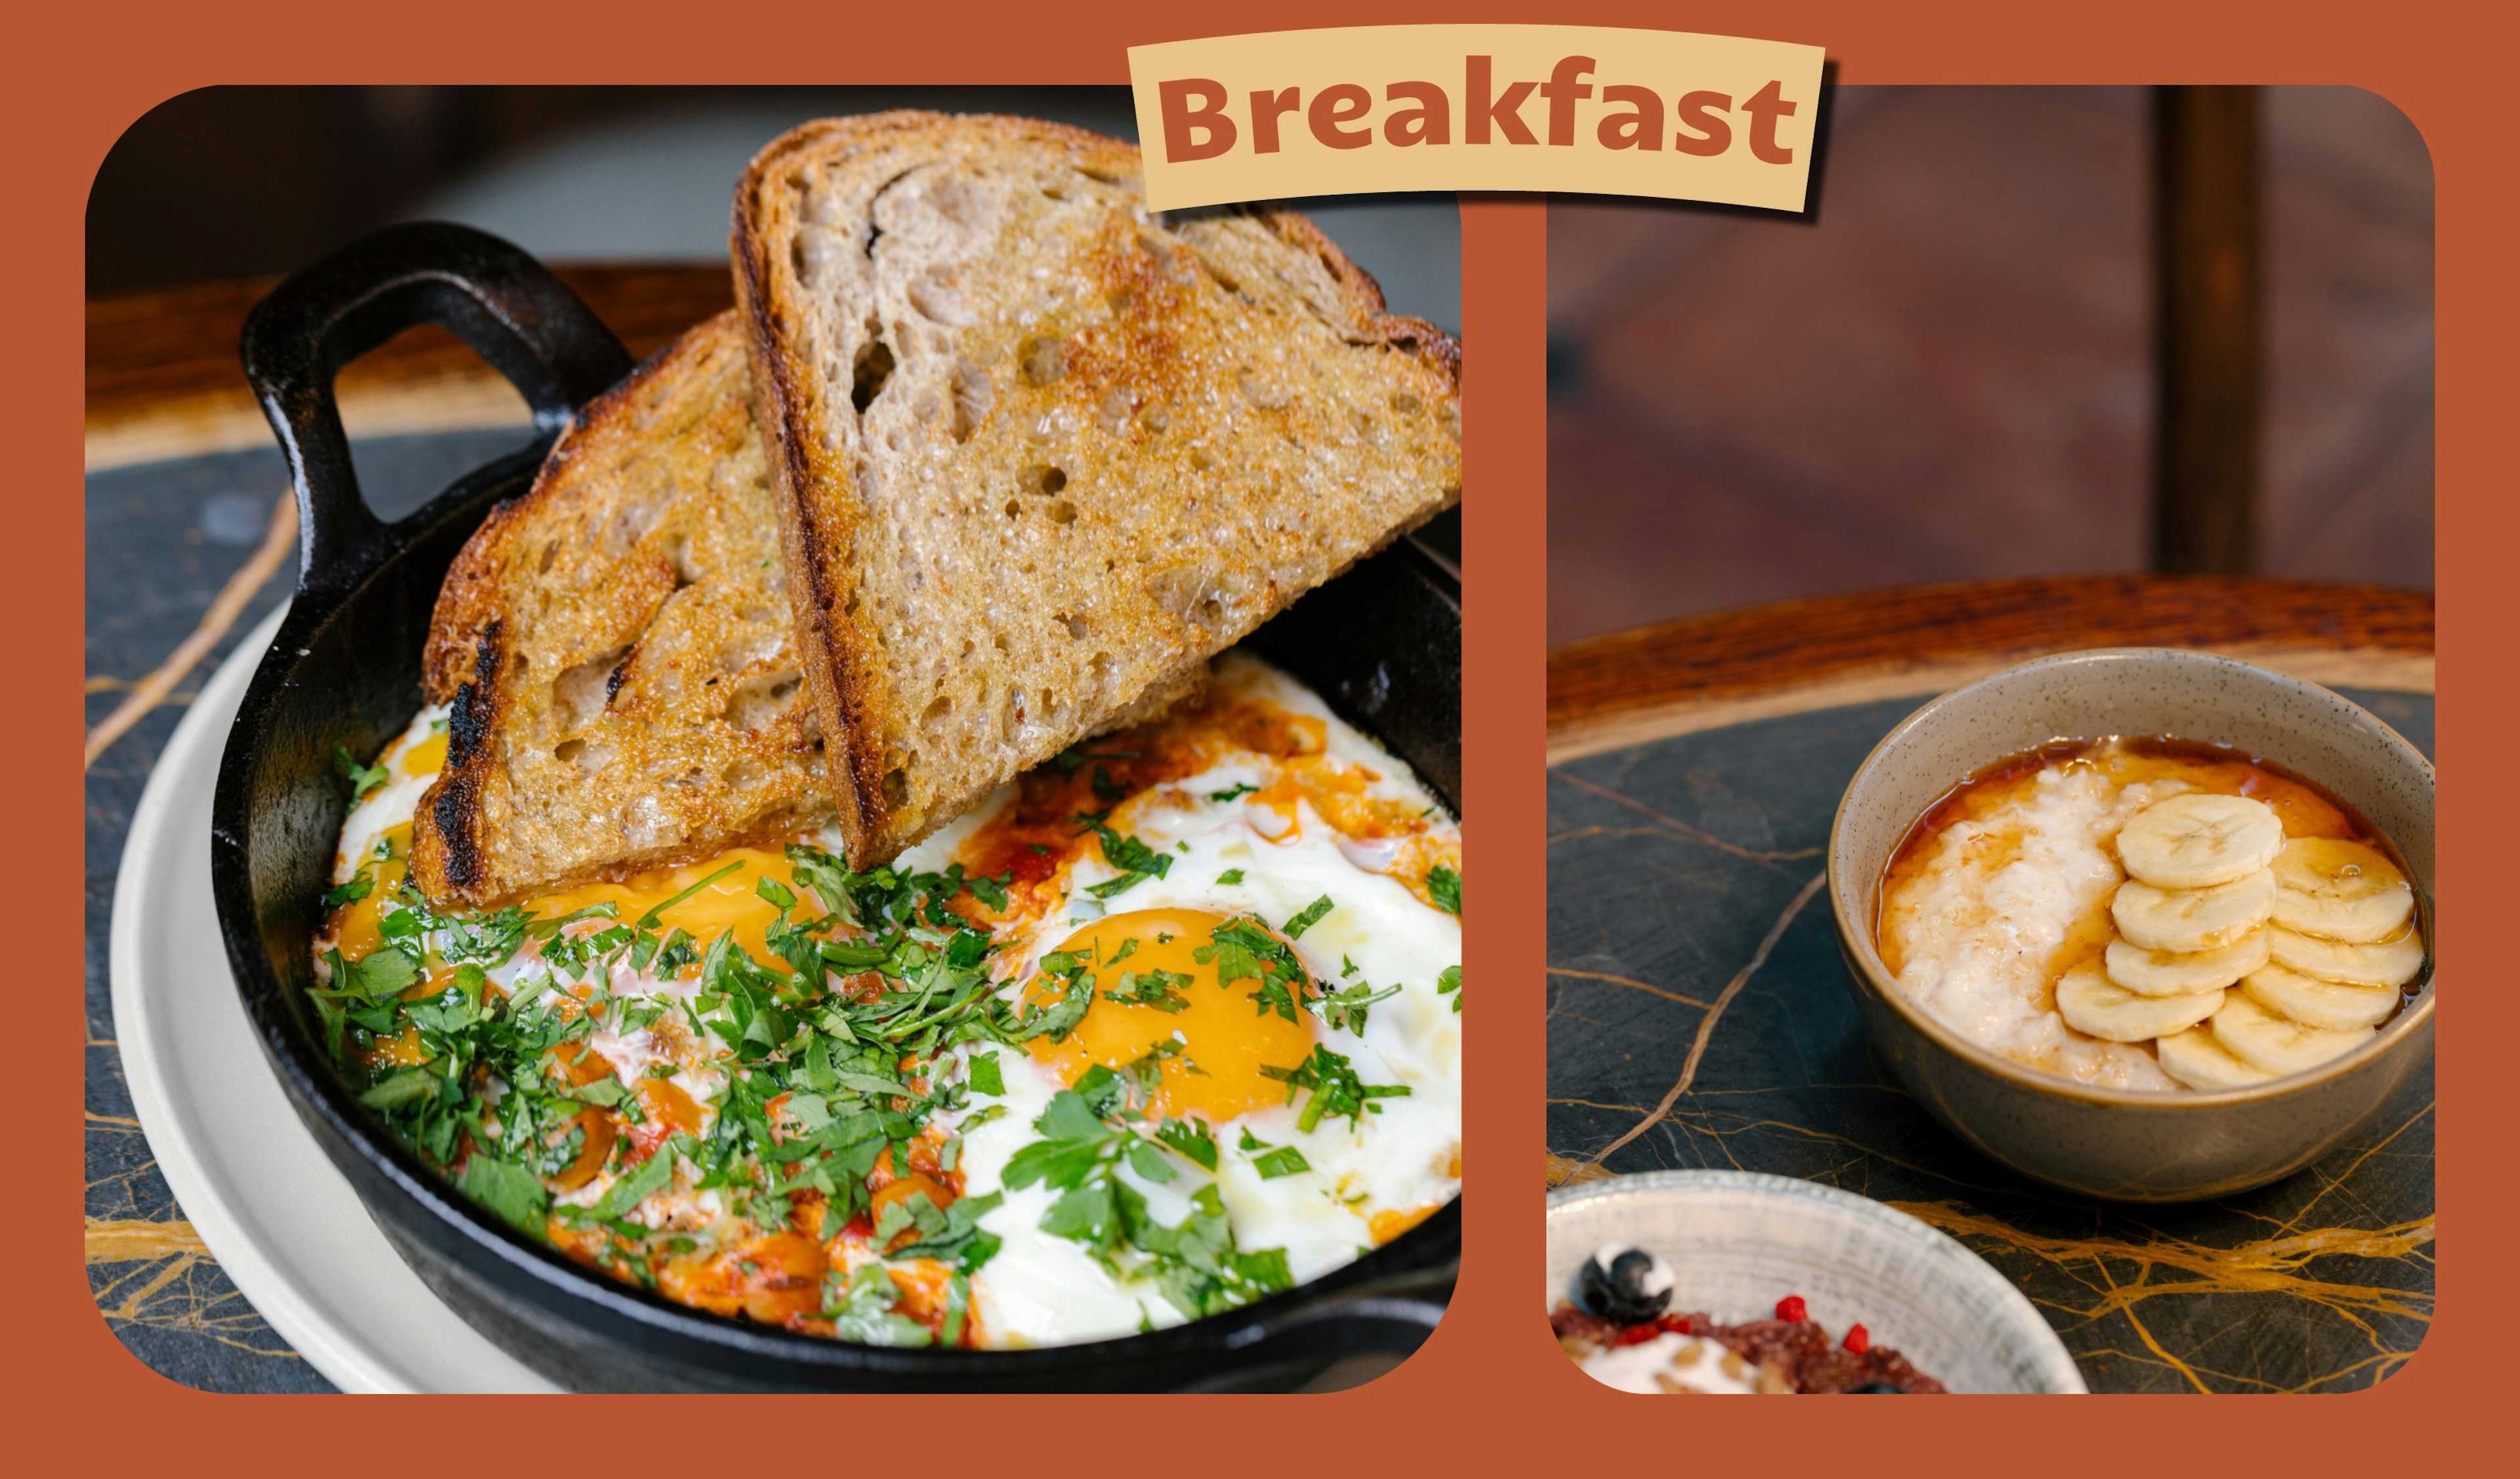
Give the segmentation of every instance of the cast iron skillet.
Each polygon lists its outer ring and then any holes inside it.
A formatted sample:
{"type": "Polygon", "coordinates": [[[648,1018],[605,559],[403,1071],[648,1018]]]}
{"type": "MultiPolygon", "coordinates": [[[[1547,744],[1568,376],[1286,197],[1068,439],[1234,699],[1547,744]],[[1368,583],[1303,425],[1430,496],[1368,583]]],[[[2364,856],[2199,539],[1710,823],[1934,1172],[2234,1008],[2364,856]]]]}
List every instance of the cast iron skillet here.
{"type": "MultiPolygon", "coordinates": [[[[526,491],[548,446],[577,408],[633,368],[615,337],[545,268],[512,245],[465,227],[420,223],[378,232],[289,279],[252,312],[242,340],[244,366],[288,458],[300,515],[300,573],[294,601],[244,699],[222,760],[212,809],[211,873],[221,927],[239,992],[293,1106],[399,1253],[467,1322],[534,1368],[569,1388],[606,1390],[937,1390],[1238,1389],[1290,1385],[1350,1352],[1415,1350],[1448,1303],[1461,1248],[1458,1202],[1359,1262],[1300,1288],[1221,1317],[1104,1342],[1022,1352],[888,1350],[820,1339],[693,1311],[588,1271],[472,1207],[379,1126],[334,1076],[306,1009],[311,942],[347,801],[331,760],[336,744],[368,756],[402,730],[418,706],[422,647],[443,572],[493,505],[526,491]],[[534,410],[534,440],[473,471],[407,518],[385,525],[362,502],[332,390],[339,367],[405,329],[426,322],[451,329],[513,382],[534,410]]],[[[1250,640],[1403,758],[1450,804],[1459,793],[1459,580],[1406,540],[1303,599],[1250,640]]]]}

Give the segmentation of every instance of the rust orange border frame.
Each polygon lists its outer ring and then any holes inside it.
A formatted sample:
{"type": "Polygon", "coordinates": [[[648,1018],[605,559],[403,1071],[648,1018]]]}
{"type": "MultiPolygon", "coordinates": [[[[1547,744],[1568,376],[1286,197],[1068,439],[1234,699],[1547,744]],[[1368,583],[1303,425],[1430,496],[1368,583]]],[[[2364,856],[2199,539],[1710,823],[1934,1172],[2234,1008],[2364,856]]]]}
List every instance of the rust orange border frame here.
{"type": "MultiPolygon", "coordinates": [[[[2030,1403],[1980,1404],[1961,1429],[1915,1408],[1802,1409],[1788,1431],[1758,1410],[1656,1422],[1580,1378],[1553,1353],[1541,1311],[1544,632],[1540,541],[1545,538],[1545,234],[1536,199],[1464,201],[1464,339],[1470,347],[1468,449],[1478,507],[1464,524],[1469,580],[1465,806],[1478,834],[1483,912],[1471,934],[1484,987],[1466,1132],[1473,1170],[1463,1282],[1451,1316],[1418,1359],[1369,1389],[1289,1409],[1201,1401],[1000,1399],[990,1425],[1075,1465],[1156,1459],[1244,1470],[1373,1465],[1590,1463],[1603,1441],[1613,1462],[1699,1463],[1761,1455],[1898,1470],[2008,1451],[2054,1468],[2097,1467],[2097,1446],[2055,1443],[2054,1413],[2030,1403]]],[[[2440,583],[2454,703],[2443,723],[2450,772],[2445,893],[2482,905],[2491,838],[2520,829],[2520,790],[2465,782],[2462,756],[2520,724],[2520,697],[2488,669],[2520,595],[2490,568],[2520,533],[2496,434],[2514,401],[2511,164],[2498,85],[2514,28],[2467,6],[2411,0],[2383,12],[2323,0],[2248,7],[2212,0],[2129,0],[2102,13],[2050,14],[2007,0],[1713,0],[1686,7],[1606,0],[1546,14],[1536,3],[1341,4],[1287,0],[1266,18],[1283,28],[1385,22],[1544,19],[1695,29],[1825,43],[1842,82],[2353,82],[2390,97],[2424,132],[2437,168],[2440,583]]],[[[829,48],[758,47],[739,24],[695,47],[689,6],[614,0],[601,16],[473,0],[386,9],[291,0],[247,8],[127,0],[24,13],[9,27],[19,67],[4,96],[16,229],[0,246],[21,293],[0,399],[32,465],[14,511],[22,546],[66,551],[79,543],[79,356],[82,203],[99,161],[127,123],[173,93],[216,81],[1124,83],[1126,44],[1240,29],[1250,18],[1136,0],[1076,7],[965,6],[945,24],[930,7],[861,7],[834,14],[829,48]]],[[[35,1013],[22,1038],[17,1169],[37,1194],[3,1235],[19,1279],[5,1338],[15,1446],[43,1473],[87,1463],[417,1470],[526,1453],[522,1441],[557,1434],[547,1411],[471,1397],[445,1442],[376,1443],[375,1410],[344,1401],[212,1398],[155,1376],[124,1352],[92,1307],[66,1203],[84,1174],[73,1121],[76,942],[55,925],[16,930],[16,986],[35,1013]]],[[[2444,1297],[2425,1347],[2400,1374],[2366,1395],[2321,1398],[2323,1418],[2232,1423],[2206,1405],[2161,1397],[2106,1415],[2106,1429],[2144,1423],[2143,1453],[2376,1464],[2485,1452],[2499,1391],[2488,1359],[2512,1323],[2515,1276],[2465,1250],[2443,1270],[2444,1297]]],[[[2520,994],[2481,981],[2444,1011],[2441,1212],[2455,1240],[2502,1223],[2513,1202],[2510,1161],[2492,1137],[2509,1122],[2476,1043],[2520,1024],[2520,994]]],[[[0,729],[11,772],[28,778],[0,890],[24,921],[71,917],[78,794],[39,780],[77,739],[65,715],[0,729]]],[[[39,703],[73,687],[81,565],[57,556],[22,562],[0,589],[39,703]]],[[[946,1416],[941,1398],[863,1408],[886,1436],[946,1416]]],[[[956,1459],[923,1444],[900,1457],[956,1459]]],[[[811,1443],[845,1462],[838,1438],[811,1443]]]]}

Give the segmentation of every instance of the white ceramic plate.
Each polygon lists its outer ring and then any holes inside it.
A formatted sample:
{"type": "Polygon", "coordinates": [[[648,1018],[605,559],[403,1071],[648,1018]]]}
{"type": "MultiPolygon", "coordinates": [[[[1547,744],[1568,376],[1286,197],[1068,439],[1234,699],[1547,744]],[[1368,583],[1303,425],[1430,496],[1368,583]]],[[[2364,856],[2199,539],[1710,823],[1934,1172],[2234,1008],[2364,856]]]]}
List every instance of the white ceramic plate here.
{"type": "Polygon", "coordinates": [[[2021,1291],[1957,1240],[1901,1212],[1852,1192],[1785,1177],[1731,1171],[1665,1171],[1629,1176],[1552,1192],[1548,1212],[1548,1303],[1571,1298],[1577,1270],[1602,1244],[1636,1245],[1661,1255],[1677,1276],[1672,1311],[1703,1311],[1728,1323],[1768,1317],[1777,1301],[1792,1293],[1805,1297],[1811,1317],[1836,1334],[1861,1322],[1876,1343],[1894,1348],[1956,1393],[2083,1393],[2089,1390],[2062,1342],[2021,1291]]]}
{"type": "Polygon", "coordinates": [[[125,1074],[140,1124],[176,1199],[213,1256],[261,1317],[329,1380],[350,1392],[543,1392],[557,1389],[476,1332],[431,1293],[393,1251],[289,1103],[249,1026],[224,957],[209,884],[208,817],[215,776],[234,712],[282,616],[274,611],[205,685],[152,775],[133,820],[117,878],[110,939],[112,1008],[125,1074]]]}

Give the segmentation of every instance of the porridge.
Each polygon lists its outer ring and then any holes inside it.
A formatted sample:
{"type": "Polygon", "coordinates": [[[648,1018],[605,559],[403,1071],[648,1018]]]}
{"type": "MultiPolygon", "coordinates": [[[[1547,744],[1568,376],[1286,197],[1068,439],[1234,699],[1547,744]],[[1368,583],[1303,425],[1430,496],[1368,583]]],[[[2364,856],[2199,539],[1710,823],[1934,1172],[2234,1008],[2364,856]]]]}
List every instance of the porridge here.
{"type": "Polygon", "coordinates": [[[2383,837],[2340,802],[2282,769],[2221,747],[2172,740],[2108,740],[2057,743],[1996,765],[1956,788],[1920,818],[1897,850],[1883,879],[1876,942],[1888,971],[1910,999],[1975,1045],[2032,1067],[2100,1088],[2161,1091],[2236,1089],[2313,1067],[2356,1048],[2397,1011],[2427,960],[2412,889],[2383,837]]]}

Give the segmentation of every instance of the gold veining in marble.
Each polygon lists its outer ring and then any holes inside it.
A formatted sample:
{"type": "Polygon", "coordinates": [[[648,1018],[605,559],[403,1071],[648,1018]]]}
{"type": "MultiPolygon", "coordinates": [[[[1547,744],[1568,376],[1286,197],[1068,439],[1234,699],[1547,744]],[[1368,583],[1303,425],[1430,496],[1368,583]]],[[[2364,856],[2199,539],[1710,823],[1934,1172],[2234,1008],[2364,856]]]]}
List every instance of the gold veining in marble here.
{"type": "MultiPolygon", "coordinates": [[[[1756,851],[1726,840],[1609,788],[1566,772],[1552,770],[1551,778],[1655,819],[1662,827],[1655,829],[1641,829],[1627,834],[1662,834],[1667,828],[1669,834],[1704,845],[1728,854],[1767,866],[1821,856],[1823,849],[1815,847],[1784,851],[1756,851]]],[[[1582,830],[1551,833],[1550,842],[1607,831],[1597,828],[1589,833],[1582,830]]]]}
{"type": "MultiPolygon", "coordinates": [[[[1583,1077],[1565,1083],[1552,1056],[1552,1109],[1634,1118],[1596,1149],[1552,1145],[1545,1175],[1551,1188],[1612,1178],[1605,1161],[1660,1125],[1668,1129],[1649,1164],[1716,1164],[1793,1175],[1870,1194],[1960,1239],[2012,1278],[2053,1321],[2097,1389],[2162,1389],[2165,1381],[2191,1391],[2320,1391],[2372,1384],[2410,1359],[2433,1313],[2428,1274],[2434,1237],[2426,1149],[2403,1139],[2432,1116],[2430,1101],[2405,1107],[2401,1122],[2339,1164],[2314,1167],[2301,1185],[2194,1208],[2116,1208],[2013,1180],[1931,1132],[1912,1143],[1883,1135],[1917,1136],[1912,1098],[1868,1053],[1810,1081],[1698,1084],[1712,1034],[1825,879],[1812,878],[1768,925],[1753,953],[1711,1003],[1655,982],[1622,963],[1620,920],[1591,922],[1580,964],[1552,964],[1549,1022],[1593,1030],[1597,1042],[1583,1077]],[[1654,1105],[1631,1102],[1633,1070],[1618,1066],[1647,1050],[1676,1053],[1688,1044],[1677,1078],[1654,1105]],[[2399,1215],[2378,1219],[2319,1215],[2338,1196],[2364,1206],[2375,1196],[2399,1215]],[[2389,1266],[2423,1266],[2410,1287],[2385,1282],[2389,1266]],[[1693,1022],[1656,1001],[1698,1013],[1693,1022]],[[1832,1117],[1804,1124],[1815,1108],[1832,1117]]],[[[1578,857],[1627,859],[1625,848],[1656,838],[1712,847],[1761,872],[1686,875],[1717,907],[1798,853],[1764,853],[1725,840],[1584,778],[1552,771],[1572,788],[1653,818],[1656,828],[1573,825],[1551,832],[1578,857]]],[[[1778,1004],[1801,982],[1763,992],[1752,1031],[1778,1033],[1778,1004]]],[[[1836,1012],[1843,986],[1830,981],[1794,1009],[1836,1012]]]]}

